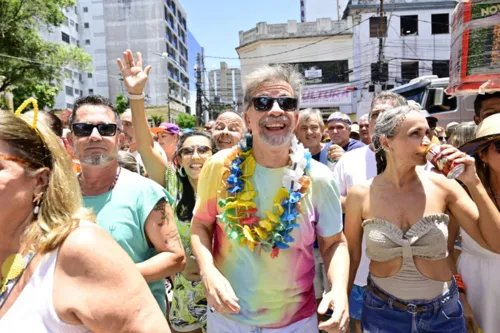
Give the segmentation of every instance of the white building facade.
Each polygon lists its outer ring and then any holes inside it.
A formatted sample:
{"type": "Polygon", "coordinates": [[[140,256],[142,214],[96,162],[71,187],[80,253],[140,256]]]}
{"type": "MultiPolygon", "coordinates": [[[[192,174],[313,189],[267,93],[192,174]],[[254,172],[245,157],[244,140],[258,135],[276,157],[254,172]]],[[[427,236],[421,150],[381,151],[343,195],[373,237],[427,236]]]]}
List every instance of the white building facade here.
{"type": "Polygon", "coordinates": [[[208,98],[211,103],[231,104],[235,106],[241,105],[243,101],[243,97],[241,77],[241,70],[238,68],[229,68],[226,62],[220,62],[220,69],[208,71],[208,78],[207,82],[208,84],[205,88],[208,98]]]}
{"type": "Polygon", "coordinates": [[[354,60],[353,75],[358,89],[361,93],[361,99],[358,108],[358,117],[369,112],[369,107],[375,91],[389,89],[405,83],[416,77],[427,75],[437,75],[441,77],[448,77],[449,69],[452,13],[456,5],[456,1],[436,0],[389,0],[384,3],[384,19],[379,19],[380,0],[353,0],[345,14],[352,18],[353,26],[353,44],[354,60]],[[379,70],[377,64],[379,57],[379,38],[382,38],[383,50],[382,64],[379,70]]]}
{"type": "Polygon", "coordinates": [[[352,89],[353,76],[349,73],[354,64],[352,43],[352,23],[350,18],[338,22],[324,17],[313,22],[299,23],[293,19],[284,24],[276,24],[258,23],[256,27],[250,30],[240,33],[240,46],[236,49],[240,57],[242,78],[261,65],[276,64],[293,64],[306,76],[306,85],[303,90],[300,106],[302,108],[312,107],[321,109],[324,118],[328,117],[332,112],[339,111],[348,114],[356,114],[357,108],[358,92],[352,89]]]}
{"type": "Polygon", "coordinates": [[[348,0],[300,0],[301,16],[301,22],[308,22],[315,21],[319,18],[330,18],[334,20],[340,20],[342,17],[348,3],[348,0]]]}
{"type": "MultiPolygon", "coordinates": [[[[62,10],[66,20],[58,27],[51,27],[51,32],[43,28],[40,32],[41,37],[46,40],[52,42],[63,43],[74,46],[81,46],[79,36],[82,29],[80,22],[77,6],[71,6],[62,10]]],[[[62,87],[55,101],[54,109],[61,109],[72,108],[75,100],[85,94],[85,86],[84,73],[69,66],[63,69],[65,75],[62,83],[62,87]]]]}

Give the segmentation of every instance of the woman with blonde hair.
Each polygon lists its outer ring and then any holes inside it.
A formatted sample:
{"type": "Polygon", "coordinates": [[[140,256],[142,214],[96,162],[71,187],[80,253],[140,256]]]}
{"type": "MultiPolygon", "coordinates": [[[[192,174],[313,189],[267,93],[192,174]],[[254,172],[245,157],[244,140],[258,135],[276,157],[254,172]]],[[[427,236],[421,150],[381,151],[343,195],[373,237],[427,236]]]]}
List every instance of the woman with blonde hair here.
{"type": "Polygon", "coordinates": [[[45,125],[37,121],[37,110],[33,118],[16,116],[9,112],[0,112],[0,231],[0,258],[1,268],[0,291],[0,332],[114,332],[171,332],[146,283],[129,257],[109,235],[95,224],[91,212],[82,208],[82,199],[76,175],[72,170],[71,162],[59,140],[45,125]]]}

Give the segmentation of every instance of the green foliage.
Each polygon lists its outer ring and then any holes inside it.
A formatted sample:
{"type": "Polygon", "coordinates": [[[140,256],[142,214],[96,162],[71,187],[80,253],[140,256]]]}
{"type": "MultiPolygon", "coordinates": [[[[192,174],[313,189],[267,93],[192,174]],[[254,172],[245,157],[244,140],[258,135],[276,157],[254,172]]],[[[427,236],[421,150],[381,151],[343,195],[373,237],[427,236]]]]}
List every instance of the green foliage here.
{"type": "MultiPolygon", "coordinates": [[[[65,17],[61,9],[75,4],[75,0],[0,0],[0,7],[0,63],[0,74],[6,78],[0,83],[0,92],[11,89],[15,95],[21,95],[16,99],[21,99],[21,96],[41,96],[50,97],[52,90],[47,88],[50,81],[55,84],[57,88],[61,87],[64,76],[64,66],[88,72],[92,58],[80,48],[62,43],[56,43],[44,41],[39,34],[39,29],[45,29],[50,31],[64,22],[65,17]]],[[[44,103],[48,105],[54,104],[53,99],[44,103]]]]}
{"type": "Polygon", "coordinates": [[[14,107],[16,108],[20,106],[25,100],[31,97],[37,98],[38,105],[40,109],[49,108],[49,109],[53,108],[55,103],[55,99],[58,93],[58,87],[52,86],[45,82],[38,84],[32,82],[17,88],[14,91],[14,107]]]}
{"type": "Polygon", "coordinates": [[[195,127],[196,125],[196,117],[192,115],[184,113],[180,113],[177,118],[176,120],[176,124],[181,128],[189,129],[195,127]]]}
{"type": "Polygon", "coordinates": [[[164,116],[160,114],[153,114],[152,113],[151,118],[155,127],[158,127],[163,121],[164,123],[164,116]]]}
{"type": "Polygon", "coordinates": [[[118,112],[120,114],[124,113],[125,111],[128,107],[128,101],[123,94],[119,94],[118,96],[117,94],[115,105],[118,112]]]}

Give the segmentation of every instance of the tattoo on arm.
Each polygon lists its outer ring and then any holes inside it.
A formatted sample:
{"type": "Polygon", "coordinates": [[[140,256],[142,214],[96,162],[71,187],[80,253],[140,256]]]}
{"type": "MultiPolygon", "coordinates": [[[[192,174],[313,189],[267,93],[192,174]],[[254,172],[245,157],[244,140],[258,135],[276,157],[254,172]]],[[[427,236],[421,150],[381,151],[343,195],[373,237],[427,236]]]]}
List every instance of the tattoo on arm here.
{"type": "Polygon", "coordinates": [[[160,199],[153,208],[153,211],[160,212],[161,216],[161,220],[157,222],[157,226],[160,227],[165,226],[165,221],[168,226],[173,218],[173,216],[172,211],[170,207],[164,199],[160,199]]]}
{"type": "Polygon", "coordinates": [[[165,234],[165,245],[171,249],[182,248],[182,242],[177,229],[174,229],[165,234]]]}

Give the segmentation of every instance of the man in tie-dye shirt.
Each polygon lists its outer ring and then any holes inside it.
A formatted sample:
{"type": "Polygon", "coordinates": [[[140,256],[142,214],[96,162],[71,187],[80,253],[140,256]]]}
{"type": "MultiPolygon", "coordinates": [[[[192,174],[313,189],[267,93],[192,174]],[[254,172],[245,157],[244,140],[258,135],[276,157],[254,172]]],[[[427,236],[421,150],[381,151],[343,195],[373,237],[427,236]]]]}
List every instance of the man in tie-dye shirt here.
{"type": "MultiPolygon", "coordinates": [[[[198,184],[197,202],[192,225],[192,244],[206,289],[206,294],[211,311],[208,317],[208,333],[231,332],[271,332],[275,333],[302,332],[318,332],[318,326],[313,282],[315,268],[312,242],[317,238],[332,289],[325,294],[317,311],[323,315],[329,309],[334,310],[332,318],[318,325],[320,329],[330,332],[344,332],[348,321],[347,287],[348,273],[348,252],[342,230],[341,209],[339,192],[329,168],[313,160],[307,174],[312,182],[301,200],[301,213],[294,222],[300,226],[291,232],[294,241],[288,244],[290,248],[280,250],[278,257],[273,258],[258,245],[252,250],[246,246],[241,247],[238,240],[230,239],[225,232],[225,225],[218,216],[224,210],[218,204],[218,200],[226,198],[226,189],[224,184],[226,165],[232,150],[228,149],[218,153],[205,163],[198,184]]],[[[279,65],[261,67],[246,78],[244,106],[246,124],[253,137],[253,154],[256,164],[254,174],[248,179],[258,194],[253,200],[258,210],[256,214],[260,219],[266,218],[264,211],[272,211],[274,197],[282,185],[282,180],[289,163],[289,155],[293,133],[298,121],[298,98],[302,84],[302,76],[291,67],[279,65]]]]}

